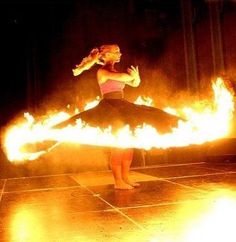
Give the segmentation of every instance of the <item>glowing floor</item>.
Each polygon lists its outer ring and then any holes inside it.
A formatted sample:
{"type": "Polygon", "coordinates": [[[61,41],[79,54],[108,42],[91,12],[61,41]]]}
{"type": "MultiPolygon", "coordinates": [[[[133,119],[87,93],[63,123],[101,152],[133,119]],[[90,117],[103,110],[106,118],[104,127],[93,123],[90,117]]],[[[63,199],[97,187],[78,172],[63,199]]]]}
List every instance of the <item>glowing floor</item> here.
{"type": "Polygon", "coordinates": [[[236,216],[236,163],[196,163],[190,164],[148,167],[144,169],[134,169],[131,173],[133,180],[140,182],[141,186],[132,190],[113,190],[111,172],[91,172],[76,174],[68,174],[0,180],[0,241],[14,242],[55,241],[78,241],[82,242],[93,241],[102,241],[173,242],[236,242],[235,228],[236,216]]]}

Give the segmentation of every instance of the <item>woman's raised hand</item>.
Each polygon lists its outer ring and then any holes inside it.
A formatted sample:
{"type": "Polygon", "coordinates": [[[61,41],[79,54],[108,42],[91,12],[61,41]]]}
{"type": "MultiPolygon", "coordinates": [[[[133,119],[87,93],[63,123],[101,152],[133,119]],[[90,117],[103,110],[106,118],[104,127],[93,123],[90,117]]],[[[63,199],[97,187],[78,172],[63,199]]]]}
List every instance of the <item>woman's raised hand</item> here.
{"type": "Polygon", "coordinates": [[[134,86],[138,86],[139,85],[141,80],[140,79],[139,71],[138,66],[134,67],[135,66],[131,66],[131,67],[127,69],[128,74],[133,77],[134,80],[133,81],[134,86]]]}
{"type": "Polygon", "coordinates": [[[100,57],[99,56],[99,49],[97,48],[93,48],[95,49],[92,49],[89,55],[94,58],[100,57]]]}
{"type": "Polygon", "coordinates": [[[89,55],[90,59],[91,57],[93,61],[94,59],[95,63],[100,64],[100,58],[99,60],[100,56],[101,58],[100,53],[98,48],[94,48],[94,50],[93,48],[89,55]]]}

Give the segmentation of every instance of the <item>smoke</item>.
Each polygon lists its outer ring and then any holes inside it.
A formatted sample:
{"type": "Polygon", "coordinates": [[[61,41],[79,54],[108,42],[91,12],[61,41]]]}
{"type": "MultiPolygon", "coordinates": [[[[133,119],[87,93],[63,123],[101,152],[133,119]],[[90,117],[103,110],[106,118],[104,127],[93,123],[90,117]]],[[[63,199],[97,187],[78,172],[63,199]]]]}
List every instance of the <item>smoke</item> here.
{"type": "Polygon", "coordinates": [[[139,69],[141,78],[141,82],[140,86],[136,88],[130,87],[125,87],[125,96],[128,100],[132,102],[136,100],[138,96],[150,97],[153,101],[155,107],[163,109],[163,108],[168,107],[179,108],[185,106],[191,105],[193,102],[197,102],[202,99],[210,99],[212,92],[210,83],[207,91],[203,93],[196,93],[190,92],[187,88],[184,80],[180,80],[175,77],[172,73],[169,73],[164,70],[157,64],[152,64],[152,66],[148,60],[142,59],[144,60],[139,61],[139,69]]]}
{"type": "Polygon", "coordinates": [[[25,165],[32,175],[55,174],[75,173],[77,172],[90,171],[107,170],[108,168],[109,154],[106,148],[91,146],[81,145],[77,144],[61,143],[55,149],[36,160],[32,162],[27,162],[25,165]],[[87,155],[89,151],[89,156],[87,155]]]}

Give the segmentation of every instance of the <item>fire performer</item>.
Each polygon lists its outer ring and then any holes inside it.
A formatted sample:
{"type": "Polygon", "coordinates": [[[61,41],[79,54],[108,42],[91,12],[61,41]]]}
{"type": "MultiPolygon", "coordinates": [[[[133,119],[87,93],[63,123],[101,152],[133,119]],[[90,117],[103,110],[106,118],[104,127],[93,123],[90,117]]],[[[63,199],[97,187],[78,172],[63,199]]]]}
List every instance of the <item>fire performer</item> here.
{"type": "MultiPolygon", "coordinates": [[[[138,105],[131,103],[124,99],[124,94],[123,90],[126,84],[133,87],[138,87],[141,82],[138,67],[131,66],[126,72],[118,72],[115,67],[116,63],[120,62],[121,54],[119,46],[115,44],[111,45],[103,45],[99,48],[94,48],[87,57],[85,57],[82,61],[73,71],[74,76],[80,75],[83,71],[88,70],[95,64],[102,65],[102,66],[97,72],[97,79],[101,92],[103,98],[96,107],[80,113],[61,123],[55,126],[57,128],[65,127],[69,124],[73,124],[78,119],[79,119],[92,126],[97,126],[104,128],[111,126],[114,133],[120,128],[128,124],[132,130],[136,127],[145,123],[151,125],[157,129],[159,133],[164,133],[170,131],[172,127],[176,126],[179,118],[169,114],[159,109],[142,105],[138,105]]],[[[133,149],[112,148],[110,158],[110,166],[114,177],[116,189],[132,189],[136,187],[140,184],[131,181],[129,177],[129,172],[133,156],[133,149]]]]}

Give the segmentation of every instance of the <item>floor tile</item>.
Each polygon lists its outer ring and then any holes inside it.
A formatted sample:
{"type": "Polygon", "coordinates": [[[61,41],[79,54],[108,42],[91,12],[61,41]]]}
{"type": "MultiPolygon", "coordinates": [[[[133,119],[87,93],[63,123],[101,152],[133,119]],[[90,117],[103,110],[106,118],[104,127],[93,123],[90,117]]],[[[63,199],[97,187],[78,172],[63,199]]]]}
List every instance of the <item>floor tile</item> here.
{"type": "Polygon", "coordinates": [[[140,239],[140,228],[116,211],[109,211],[86,212],[71,214],[60,212],[56,214],[46,216],[42,215],[42,211],[38,210],[39,211],[29,211],[29,215],[23,211],[11,219],[11,227],[3,229],[0,233],[1,238],[11,239],[15,241],[118,241],[138,241],[138,236],[140,239]]]}
{"type": "Polygon", "coordinates": [[[210,175],[195,177],[187,178],[175,179],[170,180],[175,183],[187,185],[195,188],[210,191],[218,191],[227,190],[236,191],[236,174],[219,174],[215,175],[210,175]]]}
{"type": "Polygon", "coordinates": [[[155,181],[140,182],[141,186],[137,188],[130,190],[119,190],[115,189],[112,185],[103,186],[99,186],[89,187],[93,192],[100,194],[100,196],[110,204],[116,207],[124,207],[145,205],[165,203],[174,202],[192,199],[197,199],[200,195],[200,198],[203,194],[194,189],[189,188],[167,182],[165,181],[157,180],[155,181]]]}
{"type": "Polygon", "coordinates": [[[205,167],[211,169],[212,169],[222,172],[228,172],[233,171],[231,172],[236,172],[236,161],[235,163],[227,162],[221,162],[223,163],[219,162],[214,163],[212,162],[207,162],[203,164],[200,166],[205,167]]]}
{"type": "Polygon", "coordinates": [[[151,206],[126,209],[122,209],[122,211],[135,221],[145,228],[152,237],[154,241],[160,241],[167,242],[165,241],[181,242],[186,241],[190,242],[195,241],[209,241],[207,242],[224,241],[231,242],[236,241],[235,227],[232,223],[236,223],[236,208],[235,201],[223,201],[219,198],[214,198],[210,195],[201,200],[188,201],[183,203],[159,206],[151,206]],[[221,205],[229,205],[228,207],[221,205]],[[230,237],[230,240],[226,239],[230,237]]]}
{"type": "Polygon", "coordinates": [[[148,175],[155,176],[159,178],[168,178],[175,177],[190,176],[194,175],[205,174],[213,173],[216,172],[212,170],[205,167],[203,167],[199,165],[182,165],[180,166],[175,166],[157,167],[153,167],[155,168],[150,167],[147,169],[139,169],[138,171],[148,175]]]}
{"type": "Polygon", "coordinates": [[[0,190],[2,190],[4,185],[4,181],[6,181],[4,179],[0,179],[0,190]]]}
{"type": "Polygon", "coordinates": [[[6,185],[4,191],[23,191],[28,190],[43,189],[59,187],[63,187],[78,186],[78,182],[77,184],[72,178],[67,175],[61,175],[57,176],[53,176],[37,177],[24,178],[10,179],[7,180],[6,185]]]}
{"type": "Polygon", "coordinates": [[[9,216],[14,216],[20,211],[32,211],[30,210],[38,211],[42,211],[47,214],[48,213],[50,214],[54,212],[63,211],[70,213],[73,213],[83,211],[95,211],[104,210],[112,208],[97,197],[93,195],[87,191],[80,188],[76,189],[57,190],[51,191],[42,191],[15,193],[4,193],[0,205],[0,216],[1,218],[0,223],[4,223],[0,226],[7,226],[7,223],[5,223],[3,218],[9,219],[9,216]]]}

